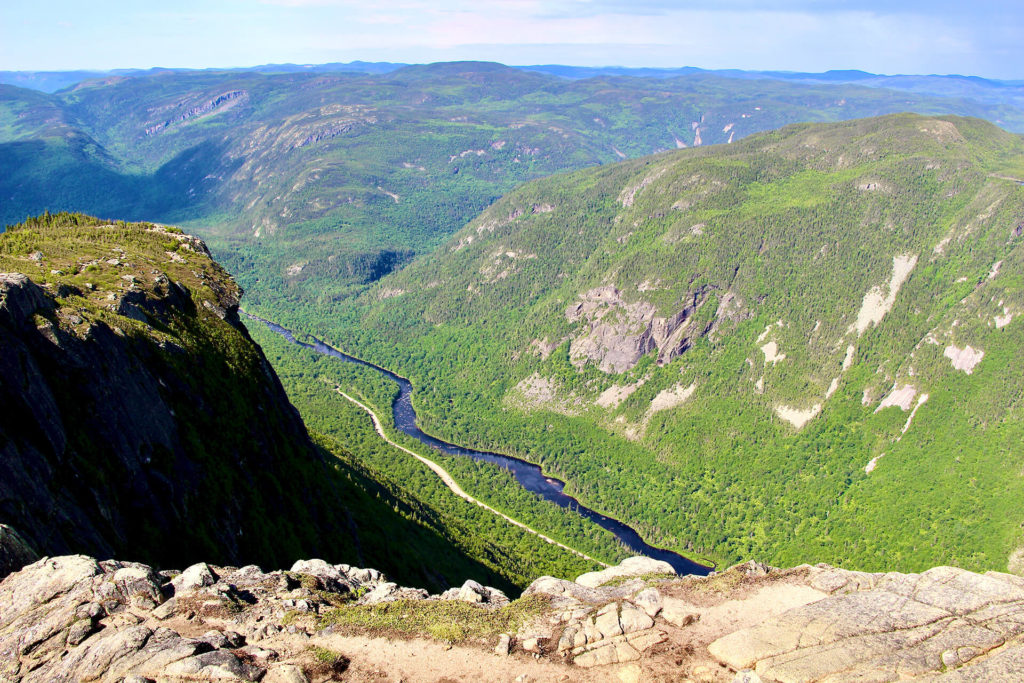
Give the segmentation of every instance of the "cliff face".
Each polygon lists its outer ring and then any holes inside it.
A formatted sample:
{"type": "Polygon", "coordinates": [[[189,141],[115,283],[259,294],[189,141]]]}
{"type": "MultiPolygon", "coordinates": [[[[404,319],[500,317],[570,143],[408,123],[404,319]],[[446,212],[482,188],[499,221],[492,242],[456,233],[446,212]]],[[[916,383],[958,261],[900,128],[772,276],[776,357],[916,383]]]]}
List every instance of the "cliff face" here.
{"type": "Polygon", "coordinates": [[[345,493],[329,484],[330,467],[310,438],[267,361],[236,317],[241,289],[210,257],[203,243],[176,230],[143,224],[105,224],[85,216],[46,217],[9,230],[0,240],[0,521],[9,524],[40,554],[83,552],[105,557],[117,555],[154,562],[207,557],[226,562],[288,562],[306,548],[334,556],[354,544],[343,512],[331,509],[345,493]]]}

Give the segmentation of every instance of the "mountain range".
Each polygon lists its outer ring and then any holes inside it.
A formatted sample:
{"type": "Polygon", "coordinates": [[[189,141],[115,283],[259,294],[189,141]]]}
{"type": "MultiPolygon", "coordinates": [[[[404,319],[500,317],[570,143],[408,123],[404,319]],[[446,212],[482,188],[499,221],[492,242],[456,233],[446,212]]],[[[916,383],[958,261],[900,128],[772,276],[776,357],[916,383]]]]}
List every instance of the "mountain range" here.
{"type": "Polygon", "coordinates": [[[413,395],[424,427],[459,443],[504,450],[541,463],[587,504],[638,525],[648,541],[726,563],[753,556],[785,564],[817,559],[867,569],[887,566],[912,571],[942,561],[979,569],[1017,566],[1020,556],[1018,449],[1022,434],[1019,363],[1024,207],[1024,147],[1020,138],[976,119],[902,115],[840,123],[793,125],[724,146],[674,151],[531,182],[500,199],[433,253],[384,278],[354,304],[337,304],[313,317],[280,309],[273,313],[408,377],[424,391],[413,395]]]}
{"type": "Polygon", "coordinates": [[[949,76],[628,70],[454,63],[289,66],[231,70],[22,75],[36,90],[3,84],[0,92],[0,302],[0,675],[19,680],[264,680],[519,678],[527,669],[541,679],[759,681],[923,678],[1015,680],[1022,668],[1024,394],[1024,142],[1019,83],[949,76]],[[632,555],[604,516],[633,528],[656,551],[683,554],[711,576],[675,577],[673,565],[632,555]],[[500,452],[540,466],[535,477],[575,500],[560,508],[521,486],[487,454],[500,452]]]}
{"type": "Polygon", "coordinates": [[[980,94],[961,89],[957,78],[940,79],[942,95],[849,83],[753,78],[760,75],[685,70],[681,73],[587,72],[588,78],[571,78],[488,63],[465,62],[427,65],[336,65],[227,71],[127,71],[78,82],[52,94],[10,86],[0,88],[0,223],[12,223],[47,209],[77,210],[113,218],[174,223],[201,235],[257,303],[266,297],[299,303],[351,296],[417,255],[431,251],[493,201],[522,182],[555,173],[677,148],[734,142],[750,134],[801,121],[831,121],[903,111],[979,116],[1024,131],[1024,114],[1012,94],[1020,90],[1014,84],[970,81],[980,94]]]}
{"type": "MultiPolygon", "coordinates": [[[[33,349],[50,328],[61,352],[44,358],[26,350],[9,367],[58,367],[65,348],[89,367],[136,367],[140,352],[132,345],[115,364],[98,358],[125,343],[114,330],[100,344],[76,327],[95,316],[97,330],[145,324],[140,347],[164,364],[164,342],[201,358],[211,346],[228,355],[215,363],[251,378],[268,374],[252,340],[263,346],[281,381],[215,395],[164,406],[175,415],[267,394],[281,416],[280,445],[266,447],[262,433],[219,445],[218,422],[191,416],[193,454],[164,439],[163,450],[219,472],[224,454],[284,450],[253,468],[278,483],[289,470],[341,466],[344,477],[312,475],[242,512],[227,494],[247,487],[231,467],[217,496],[204,476],[169,489],[177,504],[167,522],[197,524],[206,560],[293,556],[322,543],[322,530],[341,526],[341,513],[283,503],[330,486],[355,501],[344,514],[414,531],[417,581],[446,586],[462,568],[501,586],[525,585],[539,572],[583,571],[588,563],[459,503],[429,470],[385,444],[352,396],[377,415],[376,429],[404,448],[419,449],[389,422],[397,388],[371,370],[334,363],[237,318],[240,289],[200,246],[160,224],[174,222],[202,236],[246,290],[246,309],[407,376],[423,430],[458,444],[508,453],[539,464],[583,504],[635,526],[647,541],[719,567],[752,557],[782,565],[822,560],[861,569],[919,570],[944,561],[971,569],[1019,570],[1024,563],[1019,520],[1020,373],[1024,156],[1013,83],[951,77],[878,77],[862,74],[542,72],[484,63],[352,67],[108,74],[53,93],[0,85],[0,192],[4,223],[47,208],[73,209],[156,224],[49,214],[12,227],[2,238],[10,290],[32,304],[12,324],[12,348],[33,349]],[[280,548],[223,529],[263,519],[280,506],[309,533],[280,548]],[[436,572],[425,559],[447,544],[457,548],[436,572]],[[892,89],[966,93],[960,86],[989,94],[954,98],[892,89]],[[227,506],[198,514],[191,499],[227,506]],[[203,271],[183,267],[174,256],[202,261],[203,271]],[[131,268],[144,261],[168,282],[131,268]],[[282,388],[306,424],[288,412],[282,388]],[[171,248],[186,241],[198,257],[171,248]]],[[[64,551],[83,538],[93,554],[135,547],[146,562],[180,553],[87,501],[57,478],[25,508],[12,487],[8,514],[30,545],[64,551]],[[43,525],[31,510],[65,495],[66,522],[43,525]]],[[[604,563],[619,562],[626,551],[607,533],[522,491],[500,467],[437,454],[438,461],[471,496],[604,563]]],[[[71,425],[87,424],[102,395],[61,394],[69,387],[121,386],[120,374],[70,381],[56,368],[43,384],[71,425]]],[[[65,448],[37,440],[17,446],[11,462],[42,457],[54,471],[65,448]]],[[[92,473],[84,462],[69,469],[101,489],[115,479],[107,464],[92,473]]],[[[395,555],[355,534],[373,564],[390,571],[395,555]]],[[[9,415],[11,434],[28,414],[47,433],[35,403],[9,415]]],[[[145,419],[110,418],[114,437],[145,419]]],[[[96,448],[67,439],[75,463],[96,448]]],[[[83,438],[93,430],[76,427],[57,432],[83,438]]]]}

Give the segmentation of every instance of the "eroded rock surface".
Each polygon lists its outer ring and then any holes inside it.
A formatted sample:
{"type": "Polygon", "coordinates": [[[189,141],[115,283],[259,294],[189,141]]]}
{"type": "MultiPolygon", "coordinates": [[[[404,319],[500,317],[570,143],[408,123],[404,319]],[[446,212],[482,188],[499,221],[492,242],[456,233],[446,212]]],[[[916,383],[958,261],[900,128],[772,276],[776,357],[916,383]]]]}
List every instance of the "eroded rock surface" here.
{"type": "Polygon", "coordinates": [[[938,675],[952,670],[968,680],[996,680],[1003,675],[1024,676],[1011,653],[1022,645],[1016,641],[1024,631],[1024,582],[1018,577],[992,573],[981,575],[950,567],[938,567],[919,574],[867,574],[830,569],[818,570],[810,582],[831,594],[822,600],[782,613],[753,628],[737,631],[711,643],[708,650],[719,660],[737,669],[751,668],[766,681],[831,680],[897,680],[914,676],[938,675]],[[1002,667],[984,656],[1009,643],[1010,647],[1001,650],[1002,667]],[[974,660],[984,658],[987,674],[971,673],[974,660]]]}
{"type": "Polygon", "coordinates": [[[542,597],[543,610],[516,630],[459,643],[352,631],[317,618],[331,610],[378,609],[374,604],[401,599],[400,608],[412,618],[419,605],[444,600],[473,604],[470,609],[493,610],[509,603],[504,593],[469,580],[439,596],[390,583],[380,572],[314,560],[297,561],[290,571],[265,572],[254,565],[238,568],[196,564],[183,571],[157,571],[146,565],[73,556],[41,559],[0,581],[0,682],[89,680],[134,683],[204,680],[309,683],[331,680],[435,680],[690,681],[712,682],[950,680],[1018,681],[1024,679],[1024,578],[941,566],[919,574],[869,573],[806,565],[784,571],[751,561],[707,577],[677,577],[649,558],[632,558],[615,567],[582,575],[575,581],[541,576],[524,593],[542,597]]]}
{"type": "Polygon", "coordinates": [[[855,572],[819,565],[780,570],[749,561],[708,577],[668,578],[653,571],[652,559],[632,558],[618,567],[582,575],[574,583],[546,577],[535,582],[526,592],[550,595],[555,613],[545,624],[533,624],[522,635],[550,644],[549,650],[577,667],[609,669],[635,661],[643,680],[767,681],[893,681],[911,678],[951,680],[1024,680],[1024,578],[992,572],[982,575],[951,567],[938,567],[919,574],[855,572]]]}
{"type": "Polygon", "coordinates": [[[675,314],[667,317],[656,316],[657,308],[647,301],[626,302],[617,288],[609,285],[590,290],[580,295],[580,300],[566,309],[565,316],[571,322],[582,322],[583,328],[570,344],[570,358],[574,364],[581,365],[589,361],[595,361],[603,372],[620,373],[630,369],[648,352],[657,349],[659,365],[668,362],[690,348],[695,338],[707,334],[712,325],[700,327],[693,324],[693,315],[707,298],[707,288],[702,288],[692,293],[675,314]]]}
{"type": "Polygon", "coordinates": [[[606,568],[600,571],[587,573],[578,577],[575,582],[580,585],[595,588],[616,580],[638,577],[651,574],[664,574],[671,575],[676,574],[671,565],[666,562],[640,556],[624,559],[619,565],[606,568]]]}
{"type": "MultiPolygon", "coordinates": [[[[378,571],[312,560],[296,561],[292,571],[265,572],[255,566],[236,568],[196,564],[181,572],[158,572],[140,563],[97,560],[81,555],[41,559],[0,581],[0,681],[26,683],[31,681],[130,680],[309,681],[304,669],[317,669],[308,655],[309,628],[290,625],[296,615],[315,614],[342,605],[414,598],[428,599],[426,591],[395,587],[378,571]],[[295,642],[271,645],[272,640],[290,637],[295,642]]],[[[494,608],[509,601],[501,591],[469,581],[451,595],[430,597],[485,603],[482,608],[494,608]]]]}

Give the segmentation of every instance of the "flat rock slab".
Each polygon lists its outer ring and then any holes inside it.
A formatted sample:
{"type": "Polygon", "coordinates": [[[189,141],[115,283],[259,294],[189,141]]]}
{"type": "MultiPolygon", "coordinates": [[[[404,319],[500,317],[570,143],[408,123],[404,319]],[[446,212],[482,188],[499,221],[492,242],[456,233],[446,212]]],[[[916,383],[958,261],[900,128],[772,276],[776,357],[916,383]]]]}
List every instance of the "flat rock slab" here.
{"type": "Polygon", "coordinates": [[[1024,591],[1018,578],[995,574],[981,575],[950,567],[937,567],[921,574],[867,574],[828,569],[811,578],[810,583],[833,593],[824,599],[779,614],[756,626],[737,631],[711,642],[707,649],[716,659],[737,670],[753,669],[765,681],[887,681],[936,675],[961,676],[951,680],[999,680],[1002,673],[1017,672],[1009,681],[1024,678],[1024,653],[1014,640],[1024,634],[1024,591]]]}

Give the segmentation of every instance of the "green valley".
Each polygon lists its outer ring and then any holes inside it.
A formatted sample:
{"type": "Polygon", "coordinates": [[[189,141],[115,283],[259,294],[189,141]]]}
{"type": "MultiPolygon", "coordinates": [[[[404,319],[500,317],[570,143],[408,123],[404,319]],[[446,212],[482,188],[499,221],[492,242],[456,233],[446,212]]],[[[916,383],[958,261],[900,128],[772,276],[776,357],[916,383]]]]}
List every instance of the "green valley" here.
{"type": "MultiPolygon", "coordinates": [[[[536,573],[578,574],[595,566],[433,488],[433,475],[394,461],[394,455],[340,399],[328,407],[320,391],[304,426],[263,353],[237,318],[239,287],[209,255],[203,242],[174,228],[100,220],[79,214],[46,214],[12,227],[0,236],[0,394],[0,514],[40,553],[82,552],[119,553],[137,560],[214,557],[237,563],[286,563],[307,552],[380,567],[396,579],[442,589],[471,577],[511,589],[528,583],[536,573]],[[321,406],[331,411],[333,423],[316,417],[321,406]]],[[[593,544],[602,555],[622,556],[612,541],[598,537],[593,544]]],[[[298,375],[290,383],[297,399],[307,387],[298,375]]],[[[272,354],[275,344],[254,333],[272,354]]]]}
{"type": "Polygon", "coordinates": [[[898,115],[833,124],[791,126],[725,146],[675,151],[532,182],[503,197],[434,252],[384,279],[353,304],[324,305],[316,313],[264,304],[259,310],[412,378],[424,428],[454,441],[524,456],[566,480],[580,501],[638,526],[649,542],[725,562],[756,556],[780,565],[822,560],[862,569],[886,567],[914,570],[940,562],[1001,571],[1019,561],[1022,439],[1020,364],[1024,212],[1024,141],[977,119],[898,115]]]}
{"type": "Polygon", "coordinates": [[[118,683],[401,681],[405,683],[741,683],[1024,680],[1024,8],[1020,0],[987,2],[471,0],[282,0],[6,4],[0,15],[0,683],[107,681],[118,683]]]}
{"type": "MultiPolygon", "coordinates": [[[[403,67],[384,73],[216,71],[113,75],[48,94],[0,85],[0,192],[4,222],[49,207],[173,223],[200,235],[246,289],[246,308],[410,377],[423,429],[457,443],[505,452],[539,464],[584,504],[632,525],[652,544],[720,565],[751,557],[780,564],[816,561],[911,570],[939,562],[1003,570],[1023,540],[1014,514],[1024,494],[1017,482],[1021,376],[1011,357],[1019,346],[1022,138],[972,115],[1021,130],[1024,116],[1010,104],[869,87],[702,72],[663,76],[601,75],[575,80],[487,63],[470,62],[403,67]]],[[[396,507],[425,505],[412,516],[451,538],[502,580],[521,583],[536,573],[579,570],[582,562],[457,501],[429,471],[379,440],[364,413],[333,393],[340,386],[387,418],[395,388],[370,374],[324,361],[252,325],[306,423],[367,480],[379,480],[396,507]]],[[[460,485],[485,503],[607,563],[626,553],[611,535],[516,488],[501,468],[439,455],[460,485]]],[[[933,79],[900,83],[909,90],[950,85],[933,79]]],[[[392,429],[401,444],[420,447],[392,429]]]]}

